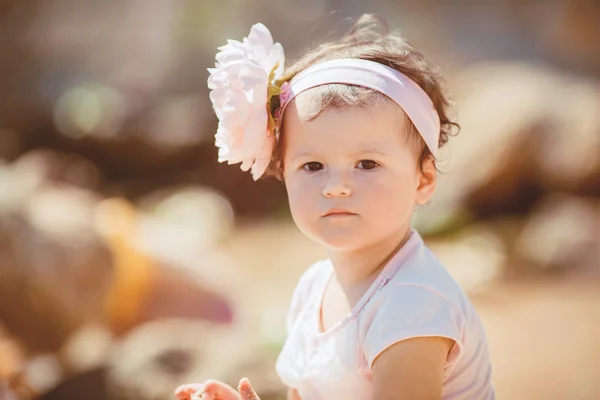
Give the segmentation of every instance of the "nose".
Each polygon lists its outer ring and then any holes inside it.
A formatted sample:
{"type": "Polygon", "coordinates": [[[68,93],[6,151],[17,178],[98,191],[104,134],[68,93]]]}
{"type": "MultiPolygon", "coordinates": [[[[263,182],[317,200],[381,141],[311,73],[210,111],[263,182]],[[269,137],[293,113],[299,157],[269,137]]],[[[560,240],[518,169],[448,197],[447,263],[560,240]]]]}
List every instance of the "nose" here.
{"type": "Polygon", "coordinates": [[[323,196],[327,198],[344,197],[349,197],[352,193],[351,186],[346,178],[341,174],[335,173],[337,174],[331,174],[322,191],[323,196]]]}

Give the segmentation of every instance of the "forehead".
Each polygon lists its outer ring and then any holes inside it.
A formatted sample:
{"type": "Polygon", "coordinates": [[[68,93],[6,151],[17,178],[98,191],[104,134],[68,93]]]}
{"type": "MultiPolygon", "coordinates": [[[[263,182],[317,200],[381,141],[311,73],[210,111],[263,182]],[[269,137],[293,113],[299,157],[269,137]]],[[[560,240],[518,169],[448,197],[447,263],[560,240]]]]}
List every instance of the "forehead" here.
{"type": "Polygon", "coordinates": [[[328,151],[341,150],[358,146],[375,148],[379,147],[400,146],[405,144],[404,133],[408,131],[408,118],[402,109],[392,101],[378,101],[370,105],[345,105],[341,106],[325,105],[308,92],[299,95],[286,109],[283,122],[284,147],[286,151],[315,151],[327,147],[328,151]]]}

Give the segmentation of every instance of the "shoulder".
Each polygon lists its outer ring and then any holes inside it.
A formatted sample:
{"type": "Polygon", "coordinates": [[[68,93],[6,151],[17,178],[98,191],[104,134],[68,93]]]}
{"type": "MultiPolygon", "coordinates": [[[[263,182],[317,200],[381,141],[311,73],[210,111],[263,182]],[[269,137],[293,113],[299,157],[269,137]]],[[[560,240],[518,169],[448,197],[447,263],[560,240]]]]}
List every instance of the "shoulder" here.
{"type": "Polygon", "coordinates": [[[374,295],[365,308],[366,312],[371,314],[384,313],[393,313],[397,315],[411,315],[417,318],[421,315],[428,315],[432,318],[437,313],[441,317],[451,315],[456,322],[460,324],[474,314],[474,309],[467,295],[448,271],[437,258],[425,245],[421,244],[418,249],[374,295]]]}
{"type": "Polygon", "coordinates": [[[436,256],[427,246],[417,231],[413,230],[411,237],[404,248],[389,263],[394,264],[387,274],[384,284],[374,293],[374,297],[383,297],[395,294],[404,287],[421,288],[421,290],[411,288],[412,292],[428,291],[434,293],[457,306],[467,298],[460,286],[436,256]]]}
{"type": "Polygon", "coordinates": [[[377,355],[392,345],[406,339],[421,337],[440,337],[450,339],[456,344],[448,360],[454,363],[462,352],[462,344],[471,318],[477,318],[469,300],[458,284],[429,250],[423,245],[408,259],[401,266],[372,296],[361,311],[359,318],[359,335],[370,365],[377,355]]]}
{"type": "Polygon", "coordinates": [[[418,250],[413,255],[397,272],[381,290],[376,293],[376,296],[385,297],[409,297],[413,296],[417,299],[423,297],[436,297],[446,302],[450,305],[466,313],[471,306],[468,297],[458,283],[428,247],[422,244],[418,250]]]}

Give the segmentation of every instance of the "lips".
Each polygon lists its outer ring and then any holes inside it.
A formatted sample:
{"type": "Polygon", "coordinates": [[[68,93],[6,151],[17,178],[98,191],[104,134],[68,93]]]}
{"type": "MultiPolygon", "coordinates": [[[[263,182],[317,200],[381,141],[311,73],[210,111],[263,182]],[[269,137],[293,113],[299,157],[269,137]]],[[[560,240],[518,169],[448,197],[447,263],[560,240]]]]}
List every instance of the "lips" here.
{"type": "Polygon", "coordinates": [[[332,208],[323,214],[323,217],[344,216],[349,216],[358,215],[346,209],[340,208],[332,208]]]}

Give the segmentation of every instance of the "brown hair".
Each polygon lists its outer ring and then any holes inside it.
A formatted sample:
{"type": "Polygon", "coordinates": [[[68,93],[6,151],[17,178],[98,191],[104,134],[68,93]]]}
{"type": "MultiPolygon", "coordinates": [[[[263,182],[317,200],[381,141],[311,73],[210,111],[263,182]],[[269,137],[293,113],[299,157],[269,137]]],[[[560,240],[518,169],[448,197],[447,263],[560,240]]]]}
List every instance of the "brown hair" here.
{"type": "MultiPolygon", "coordinates": [[[[426,92],[431,99],[440,118],[439,148],[446,143],[454,128],[459,129],[459,125],[449,119],[448,112],[450,103],[444,91],[444,85],[438,70],[429,64],[422,52],[413,47],[397,32],[390,32],[384,19],[374,14],[363,14],[356,22],[347,34],[340,40],[322,44],[288,67],[282,81],[289,81],[297,74],[310,66],[323,61],[345,58],[362,59],[377,62],[395,69],[412,79],[426,92]]],[[[310,118],[315,118],[328,107],[341,108],[350,106],[361,107],[369,107],[384,101],[391,101],[384,95],[371,89],[341,84],[330,84],[311,89],[314,99],[319,102],[318,112],[310,118]]],[[[283,173],[283,151],[284,133],[280,132],[278,141],[269,167],[265,173],[281,180],[283,173]]],[[[423,163],[431,154],[415,127],[411,122],[407,138],[420,153],[420,163],[422,168],[423,163]]]]}

